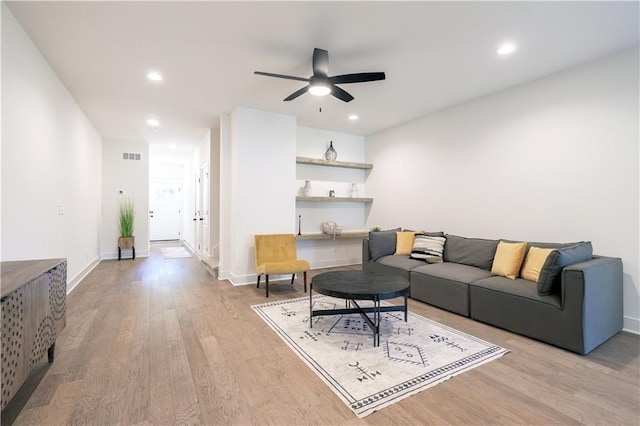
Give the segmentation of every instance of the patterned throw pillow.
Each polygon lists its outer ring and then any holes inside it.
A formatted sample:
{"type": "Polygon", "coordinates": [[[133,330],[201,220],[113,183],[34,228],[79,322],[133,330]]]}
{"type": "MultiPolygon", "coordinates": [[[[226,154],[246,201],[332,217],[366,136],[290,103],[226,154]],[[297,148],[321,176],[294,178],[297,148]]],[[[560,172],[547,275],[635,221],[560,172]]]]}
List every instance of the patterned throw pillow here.
{"type": "Polygon", "coordinates": [[[412,251],[410,257],[414,259],[423,260],[429,263],[441,263],[443,260],[443,254],[446,238],[442,236],[431,236],[427,234],[417,234],[415,237],[412,251]]]}

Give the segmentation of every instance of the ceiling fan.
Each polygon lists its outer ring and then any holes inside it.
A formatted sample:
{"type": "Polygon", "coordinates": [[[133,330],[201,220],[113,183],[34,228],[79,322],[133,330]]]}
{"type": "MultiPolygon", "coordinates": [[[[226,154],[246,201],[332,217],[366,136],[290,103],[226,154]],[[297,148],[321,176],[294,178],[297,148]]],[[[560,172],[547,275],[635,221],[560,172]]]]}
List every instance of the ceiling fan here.
{"type": "Polygon", "coordinates": [[[308,85],[296,91],[284,99],[284,101],[290,101],[298,97],[307,92],[317,96],[323,96],[329,94],[345,102],[349,102],[355,98],[347,92],[335,84],[341,84],[356,83],[383,80],[385,80],[385,72],[372,72],[347,74],[330,77],[328,73],[329,64],[328,51],[318,48],[314,48],[312,63],[313,71],[313,75],[307,78],[256,71],[254,73],[259,75],[308,82],[308,85]]]}

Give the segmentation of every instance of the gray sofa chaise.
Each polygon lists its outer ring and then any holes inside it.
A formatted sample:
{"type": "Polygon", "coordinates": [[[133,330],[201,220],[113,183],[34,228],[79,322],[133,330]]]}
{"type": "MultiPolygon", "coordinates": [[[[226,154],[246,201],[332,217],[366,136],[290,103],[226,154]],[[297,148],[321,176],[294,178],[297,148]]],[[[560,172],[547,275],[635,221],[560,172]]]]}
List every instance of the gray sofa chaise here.
{"type": "Polygon", "coordinates": [[[405,276],[411,282],[410,297],[452,312],[581,354],[587,354],[621,330],[623,321],[622,282],[622,263],[620,258],[593,256],[590,242],[562,244],[527,242],[525,256],[529,254],[531,247],[546,249],[554,256],[548,258],[537,283],[519,276],[514,279],[492,274],[492,268],[500,240],[469,238],[438,233],[446,238],[441,263],[429,263],[405,255],[395,255],[395,230],[372,234],[362,242],[363,270],[391,272],[405,276]]]}

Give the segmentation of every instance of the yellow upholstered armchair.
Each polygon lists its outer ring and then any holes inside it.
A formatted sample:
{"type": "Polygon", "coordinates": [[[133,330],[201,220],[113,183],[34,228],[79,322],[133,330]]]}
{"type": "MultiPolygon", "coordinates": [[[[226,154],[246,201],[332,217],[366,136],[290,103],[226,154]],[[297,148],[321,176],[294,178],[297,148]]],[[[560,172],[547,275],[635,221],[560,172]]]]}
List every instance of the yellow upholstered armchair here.
{"type": "Polygon", "coordinates": [[[269,297],[269,274],[292,274],[291,284],[293,284],[296,273],[304,272],[304,291],[307,292],[307,272],[310,268],[309,262],[305,260],[298,260],[297,256],[295,235],[291,234],[273,234],[269,235],[255,235],[255,259],[257,278],[257,288],[259,288],[261,276],[266,275],[266,297],[269,297]]]}

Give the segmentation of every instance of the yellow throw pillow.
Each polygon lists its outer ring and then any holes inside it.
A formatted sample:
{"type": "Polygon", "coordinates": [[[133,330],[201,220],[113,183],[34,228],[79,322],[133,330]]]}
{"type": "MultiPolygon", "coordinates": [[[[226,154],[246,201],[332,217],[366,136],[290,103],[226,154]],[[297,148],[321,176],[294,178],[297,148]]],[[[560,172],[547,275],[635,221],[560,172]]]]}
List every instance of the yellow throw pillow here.
{"type": "Polygon", "coordinates": [[[523,263],[521,272],[520,273],[521,278],[536,282],[538,282],[540,274],[548,256],[555,250],[551,248],[547,249],[535,247],[531,247],[523,263]]]}
{"type": "Polygon", "coordinates": [[[415,237],[415,232],[411,231],[405,231],[401,232],[396,232],[397,236],[396,250],[395,255],[410,255],[412,251],[415,237]]]}
{"type": "Polygon", "coordinates": [[[497,248],[491,271],[492,275],[503,276],[513,280],[517,278],[521,266],[524,258],[527,244],[526,242],[518,243],[508,243],[500,241],[497,248]]]}

